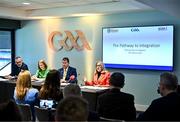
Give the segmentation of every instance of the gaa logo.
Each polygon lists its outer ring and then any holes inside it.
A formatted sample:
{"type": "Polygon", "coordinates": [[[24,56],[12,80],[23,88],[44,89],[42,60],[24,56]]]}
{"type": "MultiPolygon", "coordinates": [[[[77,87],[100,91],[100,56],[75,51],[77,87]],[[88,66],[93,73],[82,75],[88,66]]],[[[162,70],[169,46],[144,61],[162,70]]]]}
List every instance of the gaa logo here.
{"type": "Polygon", "coordinates": [[[54,37],[57,36],[61,36],[62,38],[63,34],[62,33],[58,31],[54,31],[49,35],[48,42],[50,48],[55,51],[59,51],[64,47],[65,50],[69,51],[73,49],[74,48],[79,51],[83,50],[85,48],[88,50],[92,50],[92,49],[89,45],[87,40],[83,32],[79,30],[75,30],[75,31],[77,35],[75,38],[72,33],[69,31],[64,31],[65,33],[66,34],[64,39],[60,40],[58,40],[59,42],[58,49],[56,45],[55,47],[54,41],[54,37]],[[78,43],[78,39],[80,40],[81,44],[80,46],[78,43]],[[69,44],[68,42],[69,40],[69,44]]]}
{"type": "Polygon", "coordinates": [[[140,31],[139,28],[133,28],[132,27],[131,32],[139,32],[140,31]]]}

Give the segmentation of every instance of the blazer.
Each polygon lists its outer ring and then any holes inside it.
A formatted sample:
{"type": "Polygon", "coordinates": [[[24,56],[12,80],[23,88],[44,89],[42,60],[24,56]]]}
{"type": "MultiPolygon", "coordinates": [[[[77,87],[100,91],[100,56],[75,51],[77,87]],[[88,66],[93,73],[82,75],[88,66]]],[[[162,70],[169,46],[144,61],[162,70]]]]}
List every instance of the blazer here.
{"type": "Polygon", "coordinates": [[[102,71],[100,76],[99,77],[98,79],[98,73],[95,71],[93,78],[93,81],[87,81],[86,80],[85,85],[98,85],[105,86],[109,86],[110,73],[107,71],[102,71]]]}
{"type": "Polygon", "coordinates": [[[24,63],[23,62],[21,67],[19,67],[15,64],[14,66],[13,64],[12,73],[9,75],[14,76],[18,76],[22,69],[23,70],[28,70],[28,66],[24,63]]]}
{"type": "Polygon", "coordinates": [[[111,119],[128,120],[135,120],[136,118],[136,110],[134,104],[134,97],[133,95],[121,92],[120,89],[116,88],[113,88],[107,91],[107,92],[103,94],[98,97],[98,105],[97,110],[100,117],[103,117],[111,119]]]}
{"type": "MultiPolygon", "coordinates": [[[[70,67],[69,65],[68,69],[65,80],[69,82],[70,83],[77,83],[77,75],[76,68],[70,67]],[[75,77],[75,79],[74,80],[70,80],[70,78],[73,74],[75,77]]],[[[63,76],[64,70],[65,69],[61,68],[58,70],[60,73],[60,77],[62,80],[63,76]]]]}
{"type": "Polygon", "coordinates": [[[153,100],[152,102],[146,111],[137,118],[137,120],[148,121],[153,121],[151,120],[160,121],[180,121],[180,97],[177,93],[173,92],[174,93],[169,93],[169,94],[163,97],[153,100]]]}

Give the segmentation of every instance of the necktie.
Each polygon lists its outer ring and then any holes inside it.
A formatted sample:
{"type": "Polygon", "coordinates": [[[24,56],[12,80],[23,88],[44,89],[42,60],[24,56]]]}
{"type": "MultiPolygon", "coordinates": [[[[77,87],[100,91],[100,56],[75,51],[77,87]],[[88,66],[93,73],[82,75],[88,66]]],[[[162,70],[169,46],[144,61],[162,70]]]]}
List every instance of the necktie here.
{"type": "Polygon", "coordinates": [[[64,69],[63,76],[63,80],[65,80],[67,73],[67,69],[64,69]]]}

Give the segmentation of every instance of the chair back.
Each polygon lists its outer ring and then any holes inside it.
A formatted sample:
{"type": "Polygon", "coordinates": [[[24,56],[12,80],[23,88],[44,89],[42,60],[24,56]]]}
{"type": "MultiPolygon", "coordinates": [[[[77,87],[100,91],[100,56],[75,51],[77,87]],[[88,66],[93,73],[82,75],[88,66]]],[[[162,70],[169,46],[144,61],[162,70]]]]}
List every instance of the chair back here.
{"type": "Polygon", "coordinates": [[[30,105],[26,104],[18,104],[18,107],[22,116],[22,120],[25,121],[32,121],[33,119],[30,105]]]}
{"type": "Polygon", "coordinates": [[[54,118],[53,114],[54,114],[56,110],[53,108],[50,109],[46,108],[40,108],[37,106],[35,106],[35,109],[36,119],[39,119],[36,121],[52,121],[54,118]]]}

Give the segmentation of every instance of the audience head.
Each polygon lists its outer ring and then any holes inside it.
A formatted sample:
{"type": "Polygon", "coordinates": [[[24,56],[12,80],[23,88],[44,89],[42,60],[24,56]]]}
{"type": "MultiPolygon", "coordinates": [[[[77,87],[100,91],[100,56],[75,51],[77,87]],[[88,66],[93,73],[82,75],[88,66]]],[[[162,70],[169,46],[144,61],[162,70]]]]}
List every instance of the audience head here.
{"type": "Polygon", "coordinates": [[[23,62],[22,58],[20,56],[16,56],[18,57],[15,57],[15,64],[19,67],[21,67],[23,62]]]}
{"type": "Polygon", "coordinates": [[[180,94],[180,85],[178,85],[177,88],[177,93],[180,94]]]}
{"type": "Polygon", "coordinates": [[[46,85],[50,85],[60,87],[60,75],[58,70],[54,69],[53,69],[49,71],[46,77],[45,82],[46,85]]]}
{"type": "Polygon", "coordinates": [[[170,91],[176,91],[177,89],[178,83],[178,79],[174,73],[169,72],[164,72],[166,73],[162,73],[160,76],[160,80],[159,87],[160,93],[162,96],[166,96],[169,92],[170,91]]]}
{"type": "Polygon", "coordinates": [[[40,60],[39,62],[38,60],[38,69],[41,70],[46,70],[47,69],[47,65],[45,61],[44,60],[40,60]]]}
{"type": "Polygon", "coordinates": [[[111,76],[109,81],[111,86],[116,87],[123,88],[125,80],[125,77],[122,73],[118,72],[114,72],[111,76]]]}
{"type": "Polygon", "coordinates": [[[40,98],[45,99],[51,98],[56,100],[56,95],[59,93],[60,89],[60,75],[58,71],[54,69],[52,70],[50,70],[47,75],[45,81],[45,82],[41,89],[40,88],[39,96],[40,98]]]}
{"type": "Polygon", "coordinates": [[[18,78],[16,84],[16,89],[15,87],[16,91],[16,97],[21,100],[24,99],[25,96],[28,89],[29,88],[31,87],[31,75],[29,71],[25,70],[26,71],[21,71],[18,76],[18,78]]]}
{"type": "Polygon", "coordinates": [[[64,57],[62,60],[62,66],[65,70],[68,66],[69,68],[69,58],[68,57],[64,57]]]}
{"type": "Polygon", "coordinates": [[[102,61],[97,61],[96,64],[96,72],[102,72],[104,69],[104,65],[102,61]]]}
{"type": "Polygon", "coordinates": [[[11,101],[6,102],[8,103],[1,103],[0,106],[0,121],[21,121],[22,118],[21,117],[20,111],[19,111],[18,107],[15,102],[11,100],[11,101]]]}
{"type": "Polygon", "coordinates": [[[58,105],[57,110],[56,108],[56,113],[55,117],[56,121],[87,121],[89,111],[88,110],[88,102],[84,99],[81,97],[74,96],[70,96],[66,98],[61,101],[60,102],[58,105]]]}
{"type": "Polygon", "coordinates": [[[70,84],[66,86],[63,90],[63,97],[65,98],[69,96],[81,96],[81,90],[79,86],[80,85],[74,84],[70,84]]]}

